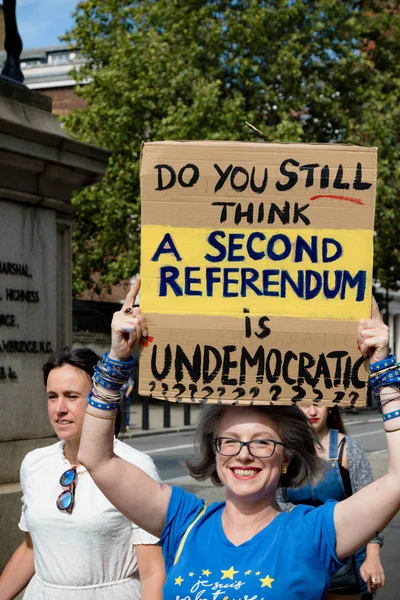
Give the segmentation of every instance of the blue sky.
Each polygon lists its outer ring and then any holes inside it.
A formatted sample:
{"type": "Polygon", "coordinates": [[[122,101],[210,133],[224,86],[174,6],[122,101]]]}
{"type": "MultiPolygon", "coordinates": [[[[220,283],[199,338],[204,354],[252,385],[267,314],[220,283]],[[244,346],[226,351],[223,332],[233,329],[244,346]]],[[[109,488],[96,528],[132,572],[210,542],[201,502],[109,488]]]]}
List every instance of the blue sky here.
{"type": "Polygon", "coordinates": [[[71,27],[73,23],[72,14],[77,4],[78,0],[17,0],[17,16],[19,31],[23,41],[24,49],[36,48],[60,44],[58,37],[71,27]]]}

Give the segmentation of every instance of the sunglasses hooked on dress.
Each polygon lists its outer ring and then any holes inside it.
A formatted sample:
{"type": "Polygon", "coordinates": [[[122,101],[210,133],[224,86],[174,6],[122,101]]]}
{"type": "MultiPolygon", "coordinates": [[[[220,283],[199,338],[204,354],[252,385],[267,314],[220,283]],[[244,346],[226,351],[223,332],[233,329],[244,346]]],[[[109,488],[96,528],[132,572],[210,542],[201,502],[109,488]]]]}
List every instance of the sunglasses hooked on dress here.
{"type": "Polygon", "coordinates": [[[60,493],[56,501],[56,505],[59,510],[69,512],[67,513],[72,513],[73,508],[74,504],[76,483],[77,483],[77,468],[78,467],[74,466],[63,473],[60,478],[60,485],[63,487],[68,488],[60,493]]]}

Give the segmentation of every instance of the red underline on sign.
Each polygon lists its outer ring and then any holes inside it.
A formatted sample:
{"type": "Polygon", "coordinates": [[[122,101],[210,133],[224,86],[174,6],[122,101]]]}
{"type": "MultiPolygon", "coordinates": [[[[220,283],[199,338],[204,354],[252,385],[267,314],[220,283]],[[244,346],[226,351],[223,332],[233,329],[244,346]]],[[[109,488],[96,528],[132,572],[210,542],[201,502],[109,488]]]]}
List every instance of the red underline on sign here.
{"type": "Polygon", "coordinates": [[[321,195],[317,195],[310,198],[311,201],[317,200],[322,198],[326,198],[346,201],[354,203],[361,205],[364,205],[365,203],[359,199],[351,197],[346,196],[334,195],[327,195],[323,194],[321,195]]]}

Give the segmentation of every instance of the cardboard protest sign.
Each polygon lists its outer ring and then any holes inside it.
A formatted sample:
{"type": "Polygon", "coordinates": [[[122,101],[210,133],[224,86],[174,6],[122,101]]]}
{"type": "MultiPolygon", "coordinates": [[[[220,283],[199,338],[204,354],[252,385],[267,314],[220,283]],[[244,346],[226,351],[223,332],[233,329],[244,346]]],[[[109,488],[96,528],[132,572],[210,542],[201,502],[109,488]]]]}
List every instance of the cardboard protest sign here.
{"type": "Polygon", "coordinates": [[[359,319],[370,316],[377,156],[376,149],[342,145],[277,144],[225,142],[156,142],[144,144],[141,167],[142,224],[141,305],[149,325],[150,337],[141,357],[140,393],[172,401],[241,404],[297,403],[318,402],[322,404],[363,404],[366,391],[367,366],[356,346],[356,333],[359,319]]]}

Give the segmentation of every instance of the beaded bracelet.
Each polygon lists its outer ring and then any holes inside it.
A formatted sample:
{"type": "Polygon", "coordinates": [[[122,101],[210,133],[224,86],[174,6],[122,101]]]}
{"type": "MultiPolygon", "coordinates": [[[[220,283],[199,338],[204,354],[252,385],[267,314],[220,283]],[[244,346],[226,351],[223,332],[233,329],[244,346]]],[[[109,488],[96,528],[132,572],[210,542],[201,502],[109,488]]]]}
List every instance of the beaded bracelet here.
{"type": "Polygon", "coordinates": [[[95,415],[87,410],[85,408],[85,412],[89,415],[95,418],[101,419],[104,420],[113,420],[116,418],[116,414],[109,416],[105,416],[95,415]]]}
{"type": "Polygon", "coordinates": [[[400,417],[400,409],[398,409],[389,413],[386,413],[382,415],[382,420],[385,422],[392,419],[400,417]]]}

